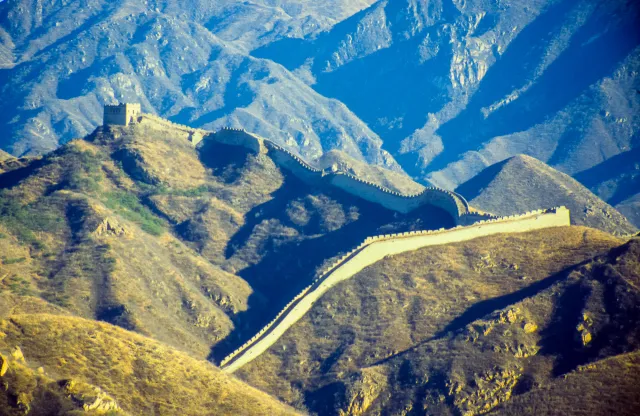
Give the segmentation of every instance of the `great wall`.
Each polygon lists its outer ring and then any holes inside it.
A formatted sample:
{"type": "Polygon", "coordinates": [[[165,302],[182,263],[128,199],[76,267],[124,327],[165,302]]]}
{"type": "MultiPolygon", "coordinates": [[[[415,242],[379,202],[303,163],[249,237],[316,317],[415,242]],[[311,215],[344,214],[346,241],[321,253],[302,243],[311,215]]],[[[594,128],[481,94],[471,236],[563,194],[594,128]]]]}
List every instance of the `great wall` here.
{"type": "Polygon", "coordinates": [[[459,242],[500,233],[519,233],[538,229],[570,225],[570,212],[564,206],[552,209],[536,211],[517,216],[503,217],[490,220],[484,220],[470,226],[460,226],[447,230],[409,232],[398,234],[384,235],[368,238],[360,245],[337,261],[299,294],[267,325],[243,345],[221,361],[220,367],[223,371],[231,373],[258,357],[278,340],[289,328],[306,314],[317,300],[331,288],[355,275],[365,268],[381,260],[385,257],[419,249],[424,247],[459,242]]]}
{"type": "Polygon", "coordinates": [[[216,133],[176,124],[156,116],[141,113],[133,120],[141,124],[154,124],[177,129],[186,134],[189,141],[196,147],[203,139],[210,139],[223,144],[241,146],[257,154],[268,154],[278,166],[289,171],[304,182],[312,184],[329,184],[360,198],[379,204],[390,210],[407,213],[426,205],[433,205],[443,209],[451,215],[457,224],[456,228],[431,231],[419,231],[370,237],[325,270],[314,281],[287,304],[274,319],[243,345],[224,358],[220,363],[220,367],[224,372],[231,373],[258,357],[278,340],[288,329],[305,315],[322,295],[337,284],[350,278],[365,268],[389,256],[419,249],[424,247],[459,242],[500,233],[519,233],[539,229],[570,225],[570,212],[564,207],[529,212],[521,215],[502,217],[472,211],[464,198],[456,193],[433,187],[426,188],[421,193],[410,195],[401,194],[344,172],[327,171],[315,168],[290,151],[268,140],[240,129],[224,128],[216,133]]]}

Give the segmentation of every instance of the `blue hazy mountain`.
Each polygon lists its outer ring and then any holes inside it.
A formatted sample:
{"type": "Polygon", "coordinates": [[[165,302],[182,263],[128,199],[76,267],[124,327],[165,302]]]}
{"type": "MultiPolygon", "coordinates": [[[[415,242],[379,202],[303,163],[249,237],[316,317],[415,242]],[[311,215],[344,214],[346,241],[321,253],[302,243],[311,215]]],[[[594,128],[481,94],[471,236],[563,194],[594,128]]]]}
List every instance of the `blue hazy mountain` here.
{"type": "MultiPolygon", "coordinates": [[[[43,153],[72,138],[84,136],[101,123],[103,104],[118,101],[140,101],[144,109],[183,124],[213,129],[225,126],[245,128],[293,148],[311,161],[334,149],[356,159],[407,173],[418,181],[454,189],[491,165],[518,154],[529,154],[572,177],[599,165],[639,147],[640,67],[640,5],[634,1],[554,0],[516,1],[458,0],[266,1],[243,2],[232,0],[211,3],[200,0],[135,2],[102,0],[55,2],[13,0],[0,3],[0,127],[0,147],[15,155],[43,153]]],[[[592,189],[605,200],[608,193],[592,189]]],[[[625,191],[631,197],[639,192],[625,191]]]]}
{"type": "Polygon", "coordinates": [[[385,146],[412,176],[452,188],[470,178],[487,166],[519,153],[529,154],[571,175],[592,167],[611,157],[638,146],[640,83],[637,75],[640,68],[639,3],[631,1],[582,1],[578,0],[538,1],[443,1],[389,0],[381,1],[312,39],[285,39],[259,48],[253,55],[274,60],[299,73],[305,73],[316,91],[342,101],[384,139],[385,146]]]}

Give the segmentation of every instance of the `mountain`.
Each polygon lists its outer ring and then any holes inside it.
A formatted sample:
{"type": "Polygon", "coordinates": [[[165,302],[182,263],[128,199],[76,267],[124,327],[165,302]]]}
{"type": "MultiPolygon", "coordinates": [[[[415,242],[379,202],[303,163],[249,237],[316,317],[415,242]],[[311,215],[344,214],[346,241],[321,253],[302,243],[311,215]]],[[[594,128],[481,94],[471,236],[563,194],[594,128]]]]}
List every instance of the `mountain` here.
{"type": "MultiPolygon", "coordinates": [[[[266,352],[236,372],[241,379],[288,402],[296,402],[303,398],[310,411],[320,414],[444,414],[485,413],[528,392],[542,399],[549,384],[575,383],[571,373],[598,366],[600,360],[637,350],[639,345],[638,266],[640,243],[637,239],[621,246],[621,241],[603,232],[582,227],[561,227],[519,234],[487,237],[439,247],[431,247],[390,257],[364,270],[349,280],[337,285],[321,299],[266,352]]],[[[568,387],[567,401],[581,401],[580,387],[592,390],[608,378],[582,376],[576,387],[568,387]]],[[[619,402],[620,411],[630,415],[637,410],[637,401],[619,402]]],[[[617,384],[634,391],[629,378],[617,384]]],[[[579,414],[570,407],[565,407],[567,414],[579,414]]],[[[582,401],[579,409],[590,404],[582,401]]]]}
{"type": "Polygon", "coordinates": [[[384,0],[336,25],[327,31],[304,39],[283,39],[253,51],[254,56],[271,59],[306,77],[316,91],[343,102],[384,140],[384,146],[411,176],[453,189],[489,165],[519,153],[531,155],[570,175],[592,167],[609,158],[638,146],[640,83],[637,74],[640,67],[640,34],[635,29],[640,21],[640,8],[636,2],[624,0],[597,2],[577,0],[488,2],[484,0],[450,1],[384,0]]]}
{"type": "Polygon", "coordinates": [[[632,149],[609,159],[592,168],[581,172],[575,175],[576,179],[588,187],[598,196],[609,203],[629,218],[636,226],[640,226],[640,177],[640,149],[632,149]]]}
{"type": "Polygon", "coordinates": [[[28,299],[22,303],[23,313],[4,315],[0,321],[3,336],[0,340],[0,351],[8,353],[0,357],[6,366],[2,379],[5,387],[0,394],[1,413],[8,416],[29,414],[68,415],[73,411],[94,415],[134,415],[147,414],[172,415],[178,408],[183,415],[200,415],[212,412],[218,414],[293,415],[298,413],[269,396],[221,372],[210,363],[193,358],[181,351],[170,348],[156,341],[107,324],[69,316],[41,313],[25,313],[24,309],[35,309],[28,299]]]}
{"type": "MultiPolygon", "coordinates": [[[[17,411],[40,408],[54,399],[66,410],[95,404],[118,412],[170,414],[182,399],[190,406],[186,414],[201,414],[203,408],[219,409],[220,414],[250,413],[281,414],[292,410],[225,375],[212,365],[249,340],[321,273],[370,236],[454,227],[456,221],[444,211],[428,204],[406,214],[389,210],[324,180],[332,173],[318,171],[292,154],[235,129],[206,134],[147,115],[128,126],[102,126],[83,139],[73,140],[44,156],[6,160],[0,178],[0,351],[9,366],[9,387],[0,398],[17,411]],[[194,133],[205,134],[199,143],[194,133]]],[[[574,226],[510,235],[499,235],[413,251],[381,260],[329,291],[266,352],[237,372],[242,380],[303,412],[359,414],[384,409],[396,414],[410,406],[431,406],[441,412],[492,408],[511,397],[546,384],[589,363],[636,350],[637,241],[626,242],[600,230],[574,226]],[[592,347],[568,342],[575,335],[592,347]],[[464,390],[448,392],[464,380],[464,390]],[[585,299],[586,304],[574,305],[572,299],[585,299]],[[619,303],[609,304],[613,292],[619,303]]],[[[347,169],[379,181],[395,182],[397,174],[363,164],[335,150],[313,162],[317,165],[347,169]]],[[[564,177],[525,156],[517,170],[557,187],[564,177]]],[[[546,193],[530,193],[530,203],[547,204],[546,193]]],[[[508,162],[503,172],[514,174],[508,162]]],[[[400,182],[395,189],[415,184],[400,182]]]]}
{"type": "Polygon", "coordinates": [[[605,359],[582,367],[569,374],[562,380],[556,380],[537,391],[533,391],[517,397],[501,406],[491,414],[503,415],[526,414],[534,413],[538,415],[571,414],[605,414],[634,415],[640,407],[640,402],[637,395],[639,356],[636,352],[605,359]]]}
{"type": "Polygon", "coordinates": [[[129,0],[114,2],[95,0],[89,2],[49,3],[22,0],[0,3],[0,87],[3,97],[0,122],[5,132],[1,145],[13,155],[42,154],[73,138],[85,136],[102,123],[102,104],[120,101],[141,102],[144,112],[155,113],[180,122],[211,129],[223,127],[242,127],[297,149],[308,158],[321,156],[323,150],[338,148],[358,159],[401,170],[393,158],[381,148],[382,140],[340,102],[322,97],[284,68],[270,61],[249,57],[237,43],[232,44],[213,33],[233,39],[242,38],[251,32],[257,37],[272,37],[284,32],[321,29],[330,18],[315,15],[319,9],[335,17],[366,3],[344,2],[344,7],[324,8],[289,2],[285,8],[299,17],[291,19],[281,7],[231,1],[215,5],[195,0],[188,4],[173,1],[141,3],[129,0]],[[254,24],[258,12],[268,16],[274,30],[254,24]],[[253,32],[246,29],[254,25],[253,32]]]}
{"type": "Polygon", "coordinates": [[[458,187],[456,191],[466,197],[471,205],[479,209],[498,215],[513,215],[546,206],[566,206],[571,210],[572,223],[601,229],[608,232],[627,234],[638,231],[627,219],[612,207],[600,199],[580,183],[569,176],[556,170],[529,156],[518,155],[488,167],[476,176],[458,187]]]}
{"type": "Polygon", "coordinates": [[[267,155],[253,153],[242,147],[222,144],[215,136],[205,138],[196,149],[182,127],[152,119],[127,127],[101,127],[84,140],[74,140],[42,158],[24,158],[6,166],[0,177],[0,248],[4,277],[0,288],[19,294],[40,297],[77,316],[104,321],[150,336],[201,359],[212,355],[219,359],[261,327],[321,270],[373,233],[381,234],[453,226],[453,219],[439,209],[426,207],[419,212],[403,215],[354,196],[334,187],[308,184],[278,165],[267,155]]]}

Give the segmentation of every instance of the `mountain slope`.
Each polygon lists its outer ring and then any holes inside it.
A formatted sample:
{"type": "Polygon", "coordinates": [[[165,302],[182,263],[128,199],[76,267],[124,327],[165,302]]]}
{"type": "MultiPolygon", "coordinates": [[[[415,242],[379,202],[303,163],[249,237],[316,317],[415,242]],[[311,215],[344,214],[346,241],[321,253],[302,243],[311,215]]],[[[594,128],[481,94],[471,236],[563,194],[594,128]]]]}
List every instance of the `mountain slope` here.
{"type": "Polygon", "coordinates": [[[638,240],[619,247],[621,241],[602,232],[581,227],[563,227],[514,235],[500,235],[397,255],[369,267],[353,278],[336,286],[328,293],[270,349],[237,372],[242,379],[289,402],[297,402],[303,397],[308,408],[320,414],[346,413],[351,415],[410,412],[445,414],[486,411],[516,395],[533,391],[581,365],[637,349],[640,345],[638,298],[638,240]]]}
{"type": "Polygon", "coordinates": [[[569,174],[574,174],[639,145],[634,137],[640,127],[638,115],[639,102],[640,35],[634,29],[640,20],[640,9],[636,3],[623,0],[596,3],[582,0],[488,2],[483,0],[422,2],[415,0],[384,0],[320,34],[304,41],[287,39],[267,45],[253,52],[255,56],[272,59],[306,77],[319,93],[341,100],[384,139],[385,146],[413,178],[428,179],[441,186],[453,188],[469,179],[487,166],[519,153],[532,155],[569,174]]]}
{"type": "Polygon", "coordinates": [[[579,368],[562,379],[556,380],[549,385],[521,396],[517,396],[512,400],[504,404],[491,414],[502,415],[529,414],[543,415],[566,414],[602,414],[635,415],[640,409],[640,402],[638,396],[640,353],[635,352],[598,361],[579,368]]]}
{"type": "MultiPolygon", "coordinates": [[[[382,140],[341,103],[322,97],[282,67],[269,61],[248,57],[241,49],[212,34],[217,25],[235,25],[234,19],[242,19],[240,26],[252,24],[247,15],[253,7],[285,19],[287,13],[271,12],[254,4],[229,2],[225,5],[210,5],[194,0],[189,4],[170,2],[141,4],[133,1],[109,2],[101,0],[91,2],[53,3],[14,1],[0,3],[0,41],[10,57],[2,63],[0,82],[3,98],[0,122],[6,133],[0,146],[15,155],[42,154],[73,138],[86,136],[102,122],[102,104],[118,101],[140,102],[144,110],[184,123],[216,129],[222,127],[242,127],[300,150],[303,155],[318,157],[324,149],[338,148],[358,159],[399,169],[393,158],[380,149],[382,140]],[[245,16],[228,17],[234,3],[244,10],[245,16]],[[216,13],[221,13],[225,23],[216,21],[216,13]],[[185,13],[198,15],[191,20],[185,13]]],[[[308,22],[315,30],[321,26],[308,22]]]]}
{"type": "Polygon", "coordinates": [[[610,232],[623,233],[633,233],[636,229],[628,220],[613,208],[601,200],[578,182],[567,175],[558,171],[531,157],[523,155],[518,155],[489,167],[467,182],[459,186],[456,191],[465,196],[471,205],[482,210],[499,215],[512,215],[546,206],[566,206],[571,210],[572,223],[601,229],[610,232]]]}
{"type": "Polygon", "coordinates": [[[222,358],[266,323],[322,270],[370,235],[454,226],[453,220],[445,211],[428,207],[403,215],[353,196],[336,187],[321,184],[309,185],[275,163],[270,154],[255,154],[244,147],[221,144],[212,133],[195,148],[184,129],[149,117],[129,127],[110,126],[99,128],[84,140],[75,140],[41,158],[23,159],[0,176],[0,235],[2,291],[40,297],[83,318],[101,320],[147,335],[198,357],[222,358]]]}
{"type": "MultiPolygon", "coordinates": [[[[3,415],[23,414],[25,405],[45,414],[66,414],[57,401],[68,395],[92,411],[91,404],[104,406],[109,400],[95,391],[93,386],[97,386],[110,395],[124,412],[107,414],[143,414],[174,415],[177,411],[185,415],[199,415],[213,413],[223,415],[249,414],[262,415],[293,415],[297,412],[272,398],[224,374],[208,362],[197,360],[180,351],[172,349],[155,341],[110,325],[74,317],[43,314],[4,315],[0,323],[3,336],[0,340],[0,350],[8,354],[18,346],[26,359],[16,359],[8,362],[8,371],[3,378],[7,385],[0,397],[3,415]],[[42,366],[41,373],[30,374],[29,369],[42,366]],[[11,405],[17,396],[23,405],[11,405]],[[101,401],[95,400],[96,394],[101,401]]],[[[98,408],[94,414],[106,414],[107,409],[98,408]]]]}
{"type": "Polygon", "coordinates": [[[629,218],[636,226],[640,226],[640,186],[640,148],[635,148],[609,159],[592,168],[579,173],[575,175],[576,179],[591,189],[594,193],[617,209],[629,218]]]}

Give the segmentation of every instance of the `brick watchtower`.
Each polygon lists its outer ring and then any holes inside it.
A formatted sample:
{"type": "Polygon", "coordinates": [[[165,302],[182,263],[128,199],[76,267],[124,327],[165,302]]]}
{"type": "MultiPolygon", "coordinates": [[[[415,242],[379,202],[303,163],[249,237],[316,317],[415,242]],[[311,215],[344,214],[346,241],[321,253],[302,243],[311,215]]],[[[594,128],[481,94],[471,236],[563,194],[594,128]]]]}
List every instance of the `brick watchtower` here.
{"type": "Polygon", "coordinates": [[[138,103],[121,103],[117,105],[104,105],[104,112],[103,125],[117,125],[128,126],[141,112],[141,105],[138,103]]]}

